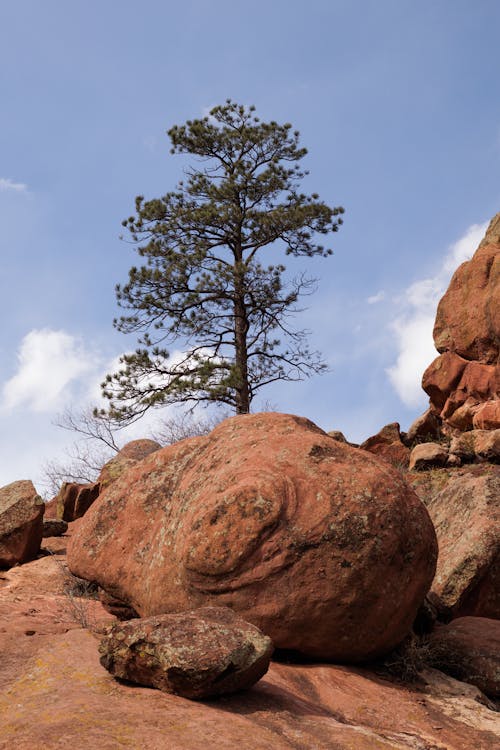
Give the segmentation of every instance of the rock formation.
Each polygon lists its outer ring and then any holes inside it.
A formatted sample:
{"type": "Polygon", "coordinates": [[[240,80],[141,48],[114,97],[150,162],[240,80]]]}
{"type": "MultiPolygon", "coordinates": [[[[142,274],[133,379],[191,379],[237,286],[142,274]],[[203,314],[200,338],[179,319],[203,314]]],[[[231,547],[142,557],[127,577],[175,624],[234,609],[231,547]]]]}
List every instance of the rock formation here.
{"type": "Polygon", "coordinates": [[[229,606],[270,636],[277,647],[295,649],[309,655],[348,662],[371,658],[395,646],[406,635],[433,577],[437,550],[434,531],[426,510],[396,470],[387,463],[331,438],[306,419],[282,414],[265,413],[230,418],[205,437],[186,440],[149,455],[109,486],[83,518],[68,548],[68,562],[74,575],[98,582],[100,586],[144,616],[183,611],[207,604],[229,606]]]}
{"type": "Polygon", "coordinates": [[[446,427],[458,430],[468,430],[472,428],[491,429],[500,428],[500,213],[491,222],[484,238],[471,260],[462,264],[454,274],[447,291],[439,304],[434,329],[434,343],[440,355],[428,368],[424,374],[422,384],[429,396],[432,412],[441,417],[446,427]]]}
{"type": "Polygon", "coordinates": [[[251,687],[267,672],[273,650],[272,642],[255,627],[241,619],[231,609],[218,607],[205,607],[190,612],[139,619],[113,625],[100,644],[101,664],[114,676],[171,693],[197,699],[229,694],[251,687]]]}
{"type": "Polygon", "coordinates": [[[31,481],[27,480],[21,480],[0,488],[0,568],[7,568],[33,559],[38,554],[42,538],[44,505],[43,501],[38,495],[31,481]]]}

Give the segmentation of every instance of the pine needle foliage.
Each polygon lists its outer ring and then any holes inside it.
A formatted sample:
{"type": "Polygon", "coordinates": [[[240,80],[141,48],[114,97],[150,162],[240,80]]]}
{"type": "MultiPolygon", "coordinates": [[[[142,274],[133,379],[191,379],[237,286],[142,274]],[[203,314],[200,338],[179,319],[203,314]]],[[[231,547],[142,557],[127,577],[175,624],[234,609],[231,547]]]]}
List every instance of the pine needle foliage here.
{"type": "Polygon", "coordinates": [[[303,275],[285,283],[284,264],[271,262],[278,254],[328,257],[332,251],[317,243],[316,237],[337,231],[342,222],[343,207],[328,207],[316,194],[306,195],[298,190],[305,173],[299,164],[307,150],[299,146],[299,134],[289,123],[261,122],[252,106],[246,107],[229,100],[213,108],[208,116],[172,127],[168,132],[172,144],[171,153],[193,155],[195,161],[175,190],[155,200],[136,197],[136,214],[123,222],[145,264],[130,269],[127,284],[116,287],[117,301],[127,312],[113,323],[120,332],[137,334],[139,349],[122,357],[119,371],[106,377],[102,394],[111,401],[107,413],[119,423],[134,421],[152,407],[176,403],[226,404],[237,413],[248,413],[255,394],[272,382],[298,380],[326,369],[319,354],[308,349],[306,331],[293,329],[292,320],[300,297],[313,291],[315,280],[303,275]],[[173,358],[167,348],[175,343],[184,353],[173,358]]]}

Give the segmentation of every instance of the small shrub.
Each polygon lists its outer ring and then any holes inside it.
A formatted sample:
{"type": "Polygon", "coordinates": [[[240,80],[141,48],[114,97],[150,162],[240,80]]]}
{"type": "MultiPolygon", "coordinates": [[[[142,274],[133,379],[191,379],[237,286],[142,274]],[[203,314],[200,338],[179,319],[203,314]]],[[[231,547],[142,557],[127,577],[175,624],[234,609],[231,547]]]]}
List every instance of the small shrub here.
{"type": "Polygon", "coordinates": [[[449,673],[453,667],[451,655],[444,646],[432,640],[426,635],[411,634],[395,649],[382,660],[379,665],[386,674],[406,683],[414,683],[418,681],[422,671],[429,668],[439,669],[449,673]]]}

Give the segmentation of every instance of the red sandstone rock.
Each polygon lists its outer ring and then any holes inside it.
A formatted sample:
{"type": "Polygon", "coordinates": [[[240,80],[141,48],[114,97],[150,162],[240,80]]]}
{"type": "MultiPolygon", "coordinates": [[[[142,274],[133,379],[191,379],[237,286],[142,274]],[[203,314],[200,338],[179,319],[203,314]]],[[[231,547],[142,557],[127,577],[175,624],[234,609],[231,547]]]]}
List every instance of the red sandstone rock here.
{"type": "Polygon", "coordinates": [[[462,264],[454,274],[446,293],[439,303],[434,329],[434,341],[439,352],[452,351],[468,360],[474,360],[487,364],[497,364],[499,360],[500,344],[500,238],[498,234],[499,214],[492,222],[484,239],[471,260],[462,264]]]}
{"type": "Polygon", "coordinates": [[[423,470],[436,467],[441,467],[446,464],[448,457],[448,449],[440,444],[430,442],[416,445],[411,452],[409,466],[409,470],[423,470]]]}
{"type": "Polygon", "coordinates": [[[359,447],[375,455],[383,458],[398,467],[404,467],[408,466],[410,451],[403,443],[401,438],[400,427],[399,423],[392,423],[383,427],[376,435],[372,436],[362,443],[359,447]]]}
{"type": "Polygon", "coordinates": [[[61,536],[66,532],[68,528],[68,523],[60,519],[56,519],[52,518],[46,519],[44,516],[43,525],[43,538],[53,537],[57,537],[61,536]]]}
{"type": "Polygon", "coordinates": [[[441,431],[441,421],[429,408],[426,412],[415,420],[407,431],[404,441],[405,445],[411,447],[416,439],[424,439],[431,440],[434,438],[439,438],[441,431]]]}
{"type": "Polygon", "coordinates": [[[439,547],[439,553],[436,574],[431,591],[442,607],[454,616],[467,615],[495,618],[500,618],[500,474],[498,470],[477,476],[465,473],[452,474],[441,491],[437,491],[427,500],[426,505],[435,526],[439,547]]]}
{"type": "Polygon", "coordinates": [[[424,372],[422,380],[422,386],[425,392],[429,395],[432,406],[440,413],[446,402],[450,394],[455,388],[458,383],[467,364],[467,361],[453,352],[446,352],[434,360],[424,372]]]}
{"type": "Polygon", "coordinates": [[[500,399],[490,400],[482,404],[475,414],[473,420],[473,428],[491,430],[500,429],[500,399]]]}
{"type": "Polygon", "coordinates": [[[267,672],[273,649],[272,642],[254,626],[244,621],[231,610],[224,607],[204,607],[193,611],[134,620],[113,625],[100,644],[101,663],[113,676],[193,699],[205,698],[233,693],[251,687],[267,672]]]}
{"type": "Polygon", "coordinates": [[[21,480],[0,488],[0,568],[6,568],[32,560],[39,552],[42,536],[43,524],[44,502],[38,495],[31,481],[27,480],[21,480]]]}
{"type": "Polygon", "coordinates": [[[479,416],[484,402],[497,402],[500,398],[500,213],[491,222],[485,237],[471,260],[462,264],[455,273],[445,294],[439,303],[434,330],[434,339],[436,347],[441,354],[427,369],[421,384],[430,397],[431,410],[442,418],[451,429],[468,430],[472,428],[496,428],[500,426],[500,407],[487,407],[484,420],[479,416]]]}
{"type": "Polygon", "coordinates": [[[98,481],[102,490],[120,476],[134,464],[148,455],[161,448],[160,444],[153,440],[147,439],[139,439],[128,443],[109,461],[104,465],[98,477],[98,481]]]}
{"type": "Polygon", "coordinates": [[[453,676],[476,686],[487,695],[494,698],[500,697],[500,620],[481,617],[461,617],[444,626],[439,627],[431,636],[431,643],[438,651],[442,668],[453,676]]]}
{"type": "Polygon", "coordinates": [[[472,430],[458,435],[451,440],[449,452],[459,457],[463,461],[481,461],[500,462],[500,429],[495,430],[472,430]]]}
{"type": "Polygon", "coordinates": [[[278,647],[294,649],[317,657],[355,662],[389,650],[405,636],[432,579],[437,552],[434,531],[426,510],[396,470],[369,454],[334,440],[306,419],[282,414],[267,413],[229,418],[206,437],[189,439],[150,454],[109,487],[80,522],[68,549],[68,562],[75,575],[98,582],[103,589],[132,606],[142,616],[185,611],[203,605],[229,606],[262,630],[278,647]]]}
{"type": "Polygon", "coordinates": [[[57,497],[54,497],[49,501],[45,503],[44,518],[45,520],[50,519],[57,519],[57,497]]]}
{"type": "Polygon", "coordinates": [[[100,489],[99,483],[83,484],[64,482],[56,499],[57,505],[57,517],[67,522],[71,522],[83,516],[98,497],[100,489]]]}
{"type": "Polygon", "coordinates": [[[441,412],[441,417],[453,427],[463,430],[467,430],[472,428],[475,415],[483,402],[500,396],[500,367],[493,365],[487,365],[476,362],[470,362],[466,366],[456,387],[449,395],[441,412]]]}

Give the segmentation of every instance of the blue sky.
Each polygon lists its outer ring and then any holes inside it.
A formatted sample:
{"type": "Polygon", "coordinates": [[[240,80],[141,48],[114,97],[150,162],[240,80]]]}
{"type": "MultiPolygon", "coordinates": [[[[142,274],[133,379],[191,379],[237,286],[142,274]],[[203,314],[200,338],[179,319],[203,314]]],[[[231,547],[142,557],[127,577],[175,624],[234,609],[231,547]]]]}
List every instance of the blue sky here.
{"type": "Polygon", "coordinates": [[[0,485],[23,477],[39,481],[43,462],[62,455],[71,436],[53,426],[54,416],[67,405],[77,408],[98,397],[98,384],[120,353],[134,348],[134,341],[113,330],[114,284],[124,280],[136,257],[130,246],[120,241],[121,220],[131,214],[136,194],[154,198],[173,188],[182,175],[182,159],[170,155],[166,130],[229,98],[255,106],[261,118],[289,121],[300,131],[310,174],[303,187],[346,209],[344,228],[332,238],[333,258],[308,262],[307,269],[321,280],[300,321],[330,364],[331,373],[297,384],[279,384],[262,394],[278,410],[307,415],[325,429],[342,429],[352,440],[362,440],[388,422],[399,421],[404,430],[425,407],[426,397],[419,389],[420,374],[434,356],[430,332],[436,304],[455,267],[473,252],[488,220],[500,209],[500,66],[500,4],[494,0],[420,0],[312,0],[308,2],[213,0],[114,2],[107,0],[19,0],[0,4],[0,306],[2,325],[0,369],[0,485]]]}

